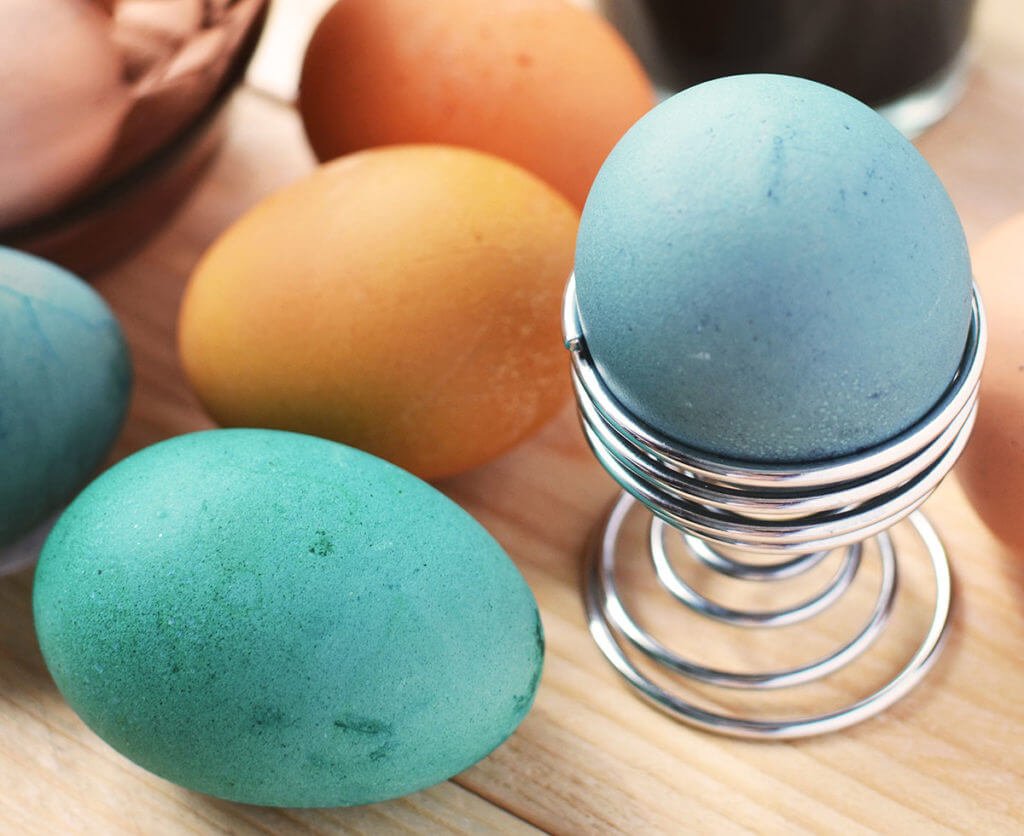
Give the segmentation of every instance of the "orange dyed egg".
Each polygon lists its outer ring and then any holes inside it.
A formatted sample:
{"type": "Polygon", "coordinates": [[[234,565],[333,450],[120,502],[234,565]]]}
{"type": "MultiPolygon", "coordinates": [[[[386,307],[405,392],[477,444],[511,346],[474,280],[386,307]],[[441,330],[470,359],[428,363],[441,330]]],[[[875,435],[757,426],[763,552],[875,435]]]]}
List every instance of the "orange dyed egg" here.
{"type": "Polygon", "coordinates": [[[977,422],[957,470],[960,482],[978,514],[994,533],[1012,548],[1024,553],[1024,213],[1003,224],[987,237],[974,255],[973,262],[988,320],[989,342],[981,381],[977,422]]]}
{"type": "Polygon", "coordinates": [[[477,148],[511,160],[544,178],[581,208],[601,163],[627,129],[654,104],[651,85],[635,56],[608,23],[592,12],[555,0],[339,0],[321,21],[306,52],[298,102],[309,140],[321,161],[367,147],[407,142],[438,142],[477,148]]]}
{"type": "Polygon", "coordinates": [[[471,150],[437,146],[398,146],[364,152],[333,162],[259,204],[219,238],[200,263],[188,285],[180,317],[180,353],[187,376],[210,413],[223,425],[278,428],[322,436],[369,451],[425,478],[437,478],[472,468],[502,453],[548,420],[569,394],[560,334],[560,298],[572,266],[577,213],[564,198],[531,174],[505,161],[471,150]]]}

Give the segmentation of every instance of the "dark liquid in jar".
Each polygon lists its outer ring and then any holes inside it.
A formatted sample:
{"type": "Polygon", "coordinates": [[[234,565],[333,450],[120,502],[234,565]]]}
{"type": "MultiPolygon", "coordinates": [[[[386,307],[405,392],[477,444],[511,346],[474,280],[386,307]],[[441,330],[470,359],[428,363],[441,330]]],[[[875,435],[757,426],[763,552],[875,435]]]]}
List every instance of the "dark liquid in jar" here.
{"type": "Polygon", "coordinates": [[[748,72],[771,72],[805,77],[830,85],[874,106],[893,101],[940,76],[953,62],[965,42],[974,0],[601,0],[604,11],[629,40],[658,86],[675,91],[712,78],[748,72]]]}

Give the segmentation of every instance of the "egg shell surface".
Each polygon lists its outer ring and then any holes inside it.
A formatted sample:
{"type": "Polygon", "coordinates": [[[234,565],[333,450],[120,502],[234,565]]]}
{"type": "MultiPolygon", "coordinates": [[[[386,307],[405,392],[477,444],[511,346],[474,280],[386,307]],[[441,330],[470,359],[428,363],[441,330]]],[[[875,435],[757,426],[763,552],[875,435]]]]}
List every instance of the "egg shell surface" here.
{"type": "Polygon", "coordinates": [[[219,238],[192,275],[182,307],[179,334],[181,358],[189,380],[212,416],[223,425],[268,427],[319,435],[369,451],[425,478],[440,478],[480,465],[505,451],[551,418],[569,395],[560,336],[560,301],[571,266],[578,215],[570,204],[539,179],[503,160],[474,151],[440,146],[402,146],[364,152],[333,162],[259,204],[219,238]]]}
{"type": "Polygon", "coordinates": [[[656,430],[694,449],[757,463],[801,463],[851,454],[892,438],[924,416],[948,387],[961,360],[970,320],[971,268],[960,220],[942,184],[914,147],[872,109],[829,87],[787,76],[750,75],[721,78],[686,90],[658,106],[627,133],[601,169],[582,215],[576,254],[577,294],[584,336],[599,372],[622,405],[656,430]]]}
{"type": "Polygon", "coordinates": [[[88,482],[109,452],[123,424],[131,392],[132,375],[130,356],[120,325],[102,298],[89,286],[66,270],[36,257],[7,248],[0,248],[0,546],[10,544],[51,515],[88,482]]]}
{"type": "Polygon", "coordinates": [[[511,734],[531,706],[543,663],[543,636],[534,597],[500,546],[466,512],[428,485],[380,459],[323,439],[268,430],[215,430],[170,439],[127,458],[95,481],[61,516],[39,560],[34,587],[34,613],[42,652],[60,691],[87,725],[123,755],[170,781],[209,795],[260,805],[314,807],[362,804],[403,795],[444,780],[481,759],[511,734]]]}
{"type": "Polygon", "coordinates": [[[975,253],[975,266],[988,324],[988,347],[981,381],[977,419],[970,439],[956,470],[960,482],[977,513],[993,532],[1010,547],[1024,555],[1024,388],[1024,214],[1018,214],[1004,223],[986,237],[975,253]]]}
{"type": "Polygon", "coordinates": [[[78,196],[112,153],[130,103],[130,88],[124,83],[122,62],[112,38],[109,17],[93,3],[79,0],[0,0],[0,53],[3,57],[3,91],[0,113],[0,229],[28,222],[78,196]]]}
{"type": "Polygon", "coordinates": [[[596,13],[559,0],[339,0],[319,23],[307,50],[301,76],[299,106],[310,143],[321,161],[368,147],[400,143],[444,143],[476,148],[508,159],[539,175],[580,207],[603,160],[628,127],[654,104],[653,90],[638,60],[614,29],[596,13]]]}

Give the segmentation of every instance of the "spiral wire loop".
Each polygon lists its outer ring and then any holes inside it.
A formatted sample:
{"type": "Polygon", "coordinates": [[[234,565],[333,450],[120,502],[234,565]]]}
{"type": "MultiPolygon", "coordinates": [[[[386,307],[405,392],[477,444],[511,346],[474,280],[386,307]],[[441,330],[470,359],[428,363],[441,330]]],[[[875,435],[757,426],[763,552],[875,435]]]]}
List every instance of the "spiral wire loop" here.
{"type": "Polygon", "coordinates": [[[563,311],[563,332],[572,360],[572,378],[582,428],[595,457],[624,490],[599,530],[585,570],[584,589],[590,632],[606,658],[643,698],[680,720],[709,731],[747,738],[796,738],[839,730],[880,712],[910,691],[934,663],[944,639],[951,606],[952,582],[948,560],[940,539],[918,508],[933,492],[961,454],[975,421],[979,383],[986,342],[985,318],[978,290],[974,288],[970,330],[960,365],[944,396],[918,423],[889,441],[860,453],[825,462],[792,467],[732,461],[689,448],[657,432],[627,411],[607,388],[590,357],[580,323],[573,276],[567,286],[563,311]],[[877,598],[866,623],[852,639],[829,655],[796,667],[763,673],[740,673],[703,666],[679,656],[642,628],[624,605],[616,581],[617,544],[627,516],[639,504],[651,512],[649,553],[659,582],[670,595],[698,614],[733,626],[773,628],[804,622],[834,605],[850,587],[863,563],[863,543],[874,540],[881,571],[877,598]],[[796,719],[765,720],[712,712],[665,690],[638,667],[626,652],[633,647],[664,669],[702,683],[737,689],[774,689],[806,684],[834,673],[865,652],[885,628],[893,610],[898,584],[898,555],[888,530],[908,518],[930,557],[937,587],[931,626],[911,660],[881,688],[844,708],[796,719]],[[745,611],[724,606],[699,593],[676,572],[665,545],[670,535],[677,535],[690,558],[719,574],[744,581],[770,583],[796,577],[812,570],[836,549],[844,550],[837,570],[822,589],[797,604],[766,611],[745,611]],[[775,558],[774,562],[744,561],[722,548],[775,558]]]}

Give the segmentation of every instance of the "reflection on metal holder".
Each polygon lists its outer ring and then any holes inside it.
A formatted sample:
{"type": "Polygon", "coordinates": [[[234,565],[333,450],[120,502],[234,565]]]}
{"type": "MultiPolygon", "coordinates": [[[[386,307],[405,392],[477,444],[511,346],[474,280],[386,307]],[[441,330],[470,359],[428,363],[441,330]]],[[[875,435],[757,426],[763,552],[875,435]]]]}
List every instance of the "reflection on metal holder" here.
{"type": "Polygon", "coordinates": [[[594,455],[624,490],[600,529],[586,567],[585,594],[590,631],[604,655],[641,696],[682,721],[710,731],[747,738],[794,738],[829,732],[852,725],[888,707],[914,687],[936,660],[945,634],[951,603],[951,572],[942,542],[918,509],[954,465],[973,427],[986,335],[983,309],[975,287],[970,330],[960,367],[942,399],[913,427],[886,443],[854,455],[800,467],[758,465],[726,460],[682,445],[646,425],[625,410],[606,387],[589,356],[578,315],[574,281],[570,279],[565,298],[562,327],[572,359],[572,375],[582,427],[594,455]],[[681,657],[644,630],[628,612],[617,589],[615,570],[619,535],[628,514],[639,502],[651,512],[650,554],[661,585],[688,609],[726,624],[748,627],[774,627],[798,623],[825,611],[850,587],[862,563],[863,544],[874,539],[881,567],[877,600],[862,630],[834,653],[798,667],[764,673],[740,673],[706,667],[681,657]],[[897,554],[888,530],[907,517],[930,556],[936,583],[936,600],[930,629],[910,661],[883,688],[841,709],[797,719],[764,720],[711,712],[665,690],[638,667],[626,652],[632,647],[666,670],[703,683],[738,689],[772,689],[801,685],[832,674],[864,652],[883,631],[893,609],[897,587],[897,554]],[[809,572],[834,550],[845,549],[839,568],[823,589],[798,604],[770,611],[744,611],[722,606],[699,593],[677,574],[666,552],[666,536],[679,533],[690,557],[724,576],[755,582],[775,582],[809,572]],[[722,548],[775,557],[775,562],[745,561],[724,552],[722,548]]]}

